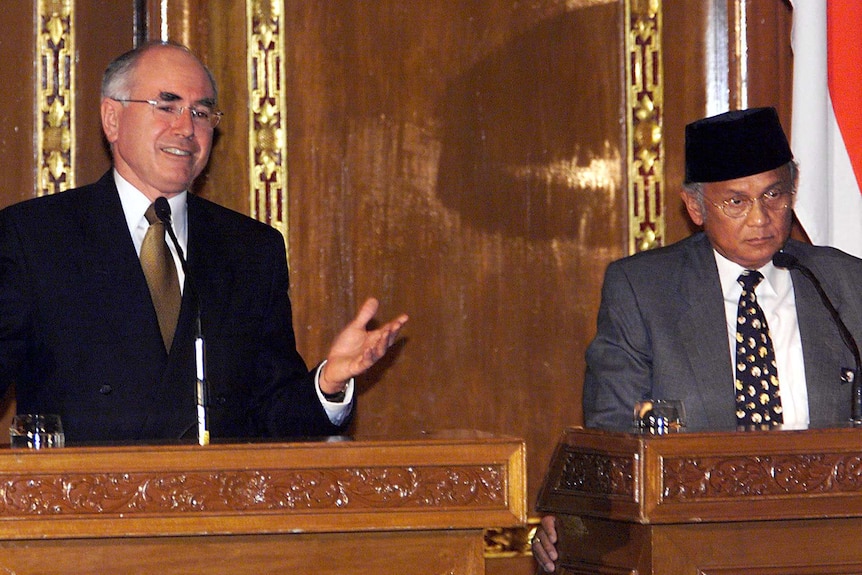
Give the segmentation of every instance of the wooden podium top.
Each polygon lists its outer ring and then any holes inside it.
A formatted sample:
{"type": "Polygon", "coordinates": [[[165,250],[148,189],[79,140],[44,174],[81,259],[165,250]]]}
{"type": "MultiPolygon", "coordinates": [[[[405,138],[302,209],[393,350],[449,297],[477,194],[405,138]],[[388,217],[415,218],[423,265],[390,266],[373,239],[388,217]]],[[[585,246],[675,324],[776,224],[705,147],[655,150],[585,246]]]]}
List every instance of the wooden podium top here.
{"type": "Polygon", "coordinates": [[[575,428],[566,430],[557,447],[538,500],[537,509],[544,513],[596,517],[642,524],[698,523],[703,522],[862,517],[862,428],[845,428],[791,431],[781,431],[680,433],[658,436],[575,428]]]}
{"type": "Polygon", "coordinates": [[[519,526],[526,522],[525,446],[522,440],[472,432],[425,433],[417,438],[352,440],[321,442],[143,446],[73,447],[36,451],[0,448],[0,540],[150,536],[271,534],[449,529],[519,526]]]}

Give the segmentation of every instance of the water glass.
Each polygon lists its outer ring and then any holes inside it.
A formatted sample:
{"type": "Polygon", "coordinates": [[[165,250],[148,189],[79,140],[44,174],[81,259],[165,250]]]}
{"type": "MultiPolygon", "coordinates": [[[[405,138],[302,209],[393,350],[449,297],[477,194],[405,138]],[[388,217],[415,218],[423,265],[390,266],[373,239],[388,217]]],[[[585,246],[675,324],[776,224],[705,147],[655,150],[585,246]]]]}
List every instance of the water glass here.
{"type": "Polygon", "coordinates": [[[60,447],[65,446],[65,438],[59,414],[20,414],[13,417],[10,429],[10,443],[12,448],[23,448],[38,449],[60,447]]]}
{"type": "Polygon", "coordinates": [[[680,431],[685,425],[685,412],[682,400],[654,399],[648,399],[637,402],[634,407],[633,422],[636,432],[658,435],[680,431]]]}

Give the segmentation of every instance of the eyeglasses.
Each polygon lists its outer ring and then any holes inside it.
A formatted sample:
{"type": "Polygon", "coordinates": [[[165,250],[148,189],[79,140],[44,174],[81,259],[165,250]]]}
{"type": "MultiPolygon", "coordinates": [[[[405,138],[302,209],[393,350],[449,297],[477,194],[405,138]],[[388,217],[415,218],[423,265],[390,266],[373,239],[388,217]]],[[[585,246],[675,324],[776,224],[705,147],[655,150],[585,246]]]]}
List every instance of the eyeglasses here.
{"type": "Polygon", "coordinates": [[[747,216],[753,207],[755,201],[760,201],[762,209],[776,212],[784,210],[790,207],[795,192],[790,191],[770,190],[755,198],[751,198],[746,196],[735,196],[719,203],[706,199],[716,207],[722,210],[724,214],[731,218],[741,218],[747,216]]]}
{"type": "Polygon", "coordinates": [[[167,122],[173,122],[183,115],[185,110],[189,110],[192,121],[197,126],[203,128],[214,128],[218,125],[224,112],[193,106],[179,106],[174,103],[156,100],[126,99],[110,98],[118,102],[125,103],[137,103],[150,104],[155,118],[167,122]]]}

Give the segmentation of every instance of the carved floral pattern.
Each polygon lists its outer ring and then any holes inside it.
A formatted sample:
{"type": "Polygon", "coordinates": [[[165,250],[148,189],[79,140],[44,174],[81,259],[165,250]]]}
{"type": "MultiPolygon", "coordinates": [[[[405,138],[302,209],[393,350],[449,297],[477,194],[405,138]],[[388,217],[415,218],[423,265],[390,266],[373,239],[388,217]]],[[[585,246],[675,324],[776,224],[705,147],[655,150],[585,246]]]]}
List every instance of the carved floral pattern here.
{"type": "Polygon", "coordinates": [[[600,495],[613,495],[634,498],[634,462],[631,456],[610,456],[606,454],[590,453],[566,449],[562,471],[556,486],[555,491],[572,491],[600,495]]]}
{"type": "Polygon", "coordinates": [[[862,455],[853,454],[781,455],[722,458],[685,458],[665,459],[663,467],[663,499],[681,501],[698,499],[840,493],[862,491],[862,455]]]}
{"type": "Polygon", "coordinates": [[[274,471],[244,471],[152,473],[52,474],[18,476],[0,474],[0,517],[44,515],[118,514],[161,514],[175,512],[233,512],[295,510],[457,507],[507,508],[506,469],[500,466],[448,466],[440,467],[369,468],[274,471]]]}

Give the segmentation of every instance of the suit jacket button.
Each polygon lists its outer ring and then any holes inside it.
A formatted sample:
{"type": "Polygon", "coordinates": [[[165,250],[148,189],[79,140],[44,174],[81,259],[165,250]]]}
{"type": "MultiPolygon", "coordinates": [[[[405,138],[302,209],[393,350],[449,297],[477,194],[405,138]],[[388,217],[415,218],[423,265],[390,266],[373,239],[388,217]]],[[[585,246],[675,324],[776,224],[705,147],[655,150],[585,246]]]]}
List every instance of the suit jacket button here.
{"type": "Polygon", "coordinates": [[[105,384],[100,387],[99,392],[104,395],[109,395],[112,391],[112,386],[107,384],[105,384]]]}

